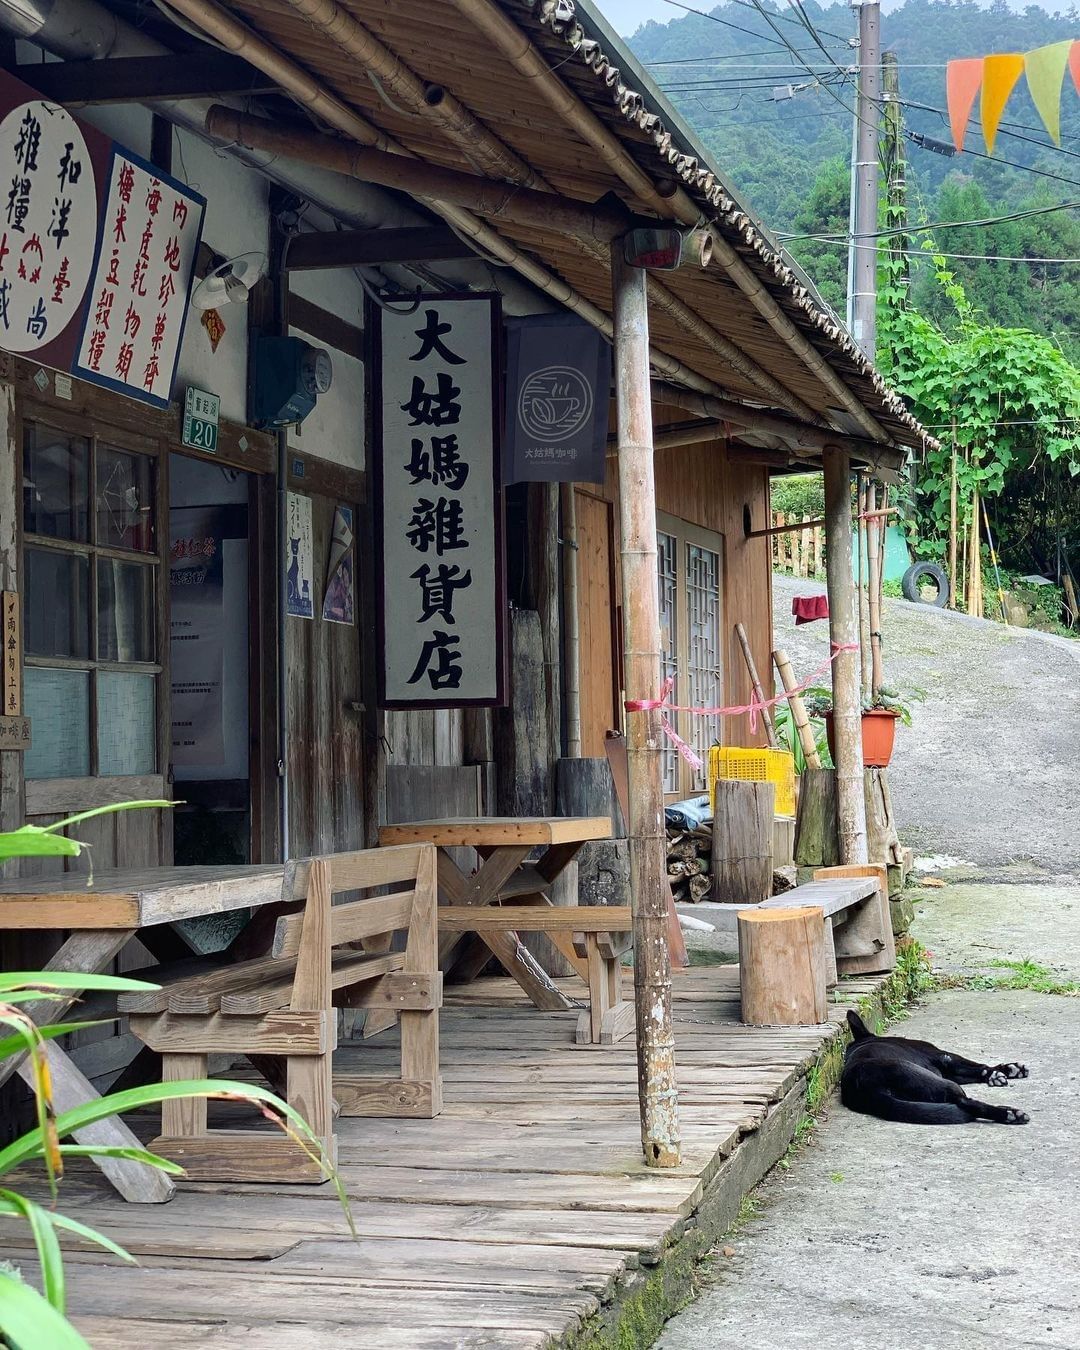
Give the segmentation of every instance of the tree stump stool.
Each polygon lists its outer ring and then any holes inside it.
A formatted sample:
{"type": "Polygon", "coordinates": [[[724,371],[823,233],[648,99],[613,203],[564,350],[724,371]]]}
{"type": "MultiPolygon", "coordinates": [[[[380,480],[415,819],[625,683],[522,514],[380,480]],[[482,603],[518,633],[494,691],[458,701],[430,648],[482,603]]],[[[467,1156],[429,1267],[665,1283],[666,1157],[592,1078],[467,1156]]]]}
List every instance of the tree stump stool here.
{"type": "Polygon", "coordinates": [[[749,909],[738,913],[737,922],[743,1023],[756,1026],[821,1024],[827,1020],[824,914],[822,907],[749,909]]]}

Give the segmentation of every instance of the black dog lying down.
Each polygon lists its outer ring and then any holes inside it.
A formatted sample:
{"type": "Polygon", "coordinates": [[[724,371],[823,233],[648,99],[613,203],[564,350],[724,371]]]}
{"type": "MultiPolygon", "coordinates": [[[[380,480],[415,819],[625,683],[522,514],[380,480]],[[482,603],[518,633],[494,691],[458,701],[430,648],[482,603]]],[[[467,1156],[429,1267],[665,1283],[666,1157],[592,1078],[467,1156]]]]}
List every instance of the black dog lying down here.
{"type": "Polygon", "coordinates": [[[1020,1063],[1005,1063],[993,1067],[979,1064],[939,1049],[928,1042],[873,1035],[853,1010],[846,1014],[855,1041],[847,1048],[841,1079],[841,1101],[851,1110],[898,1122],[928,1124],[960,1124],[982,1119],[1009,1124],[1027,1124],[1029,1117],[1021,1110],[984,1103],[968,1097],[958,1084],[975,1082],[1001,1087],[1011,1079],[1028,1077],[1028,1069],[1020,1063]]]}

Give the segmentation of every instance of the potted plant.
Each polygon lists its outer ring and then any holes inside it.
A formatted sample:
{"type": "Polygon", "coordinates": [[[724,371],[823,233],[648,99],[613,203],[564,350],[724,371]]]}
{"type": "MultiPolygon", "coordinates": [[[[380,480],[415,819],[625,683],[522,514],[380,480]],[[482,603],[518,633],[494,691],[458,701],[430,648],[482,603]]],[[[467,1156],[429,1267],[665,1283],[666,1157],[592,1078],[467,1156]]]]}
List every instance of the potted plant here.
{"type": "MultiPolygon", "coordinates": [[[[863,761],[865,767],[886,767],[892,756],[897,721],[911,725],[910,703],[922,696],[915,694],[903,696],[894,690],[883,687],[874,697],[864,699],[862,711],[862,733],[863,761]]],[[[811,713],[824,718],[829,749],[835,763],[835,740],[831,690],[818,686],[807,691],[806,704],[811,713]]]]}

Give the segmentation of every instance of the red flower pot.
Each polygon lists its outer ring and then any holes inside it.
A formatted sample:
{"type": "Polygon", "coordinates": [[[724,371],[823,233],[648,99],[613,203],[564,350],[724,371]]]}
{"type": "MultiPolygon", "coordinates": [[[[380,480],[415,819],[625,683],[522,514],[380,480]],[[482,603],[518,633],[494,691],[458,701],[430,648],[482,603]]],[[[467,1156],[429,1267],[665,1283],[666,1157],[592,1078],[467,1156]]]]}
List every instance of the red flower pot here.
{"type": "MultiPolygon", "coordinates": [[[[873,709],[862,713],[862,729],[863,761],[865,767],[886,767],[890,762],[894,746],[896,724],[900,714],[887,709],[873,709]]],[[[833,714],[830,710],[824,716],[830,753],[835,764],[835,747],[833,714]]]]}

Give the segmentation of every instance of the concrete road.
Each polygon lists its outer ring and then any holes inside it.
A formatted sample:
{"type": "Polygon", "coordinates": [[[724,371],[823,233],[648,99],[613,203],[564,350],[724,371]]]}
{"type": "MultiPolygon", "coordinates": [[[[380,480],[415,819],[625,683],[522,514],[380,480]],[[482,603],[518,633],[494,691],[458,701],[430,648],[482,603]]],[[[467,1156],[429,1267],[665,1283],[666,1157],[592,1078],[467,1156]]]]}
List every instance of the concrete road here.
{"type": "Polygon", "coordinates": [[[1020,1106],[1032,1117],[1027,1126],[920,1127],[894,1124],[848,1113],[835,1100],[813,1144],[762,1186],[760,1213],[725,1244],[734,1255],[716,1254],[714,1285],[668,1325],[658,1344],[664,1350],[986,1350],[1004,1347],[1078,1347],[1080,1334],[1080,1000],[1022,992],[943,992],[892,1031],[935,1041],[979,1060],[1027,1062],[1032,1077],[1002,1089],[967,1089],[990,1100],[1020,1106]]]}
{"type": "MultiPolygon", "coordinates": [[[[926,700],[914,705],[912,727],[898,727],[896,752],[890,768],[890,784],[901,838],[921,855],[944,855],[947,862],[933,869],[943,875],[998,873],[1002,880],[1032,880],[1080,873],[1080,836],[1075,817],[1076,726],[1080,725],[1080,641],[1020,630],[900,600],[885,599],[883,621],[886,683],[902,691],[922,690],[926,700]]],[[[793,595],[823,592],[822,584],[774,575],[775,644],[786,649],[801,679],[828,657],[828,624],[817,622],[795,627],[790,610],[793,595]]]]}

